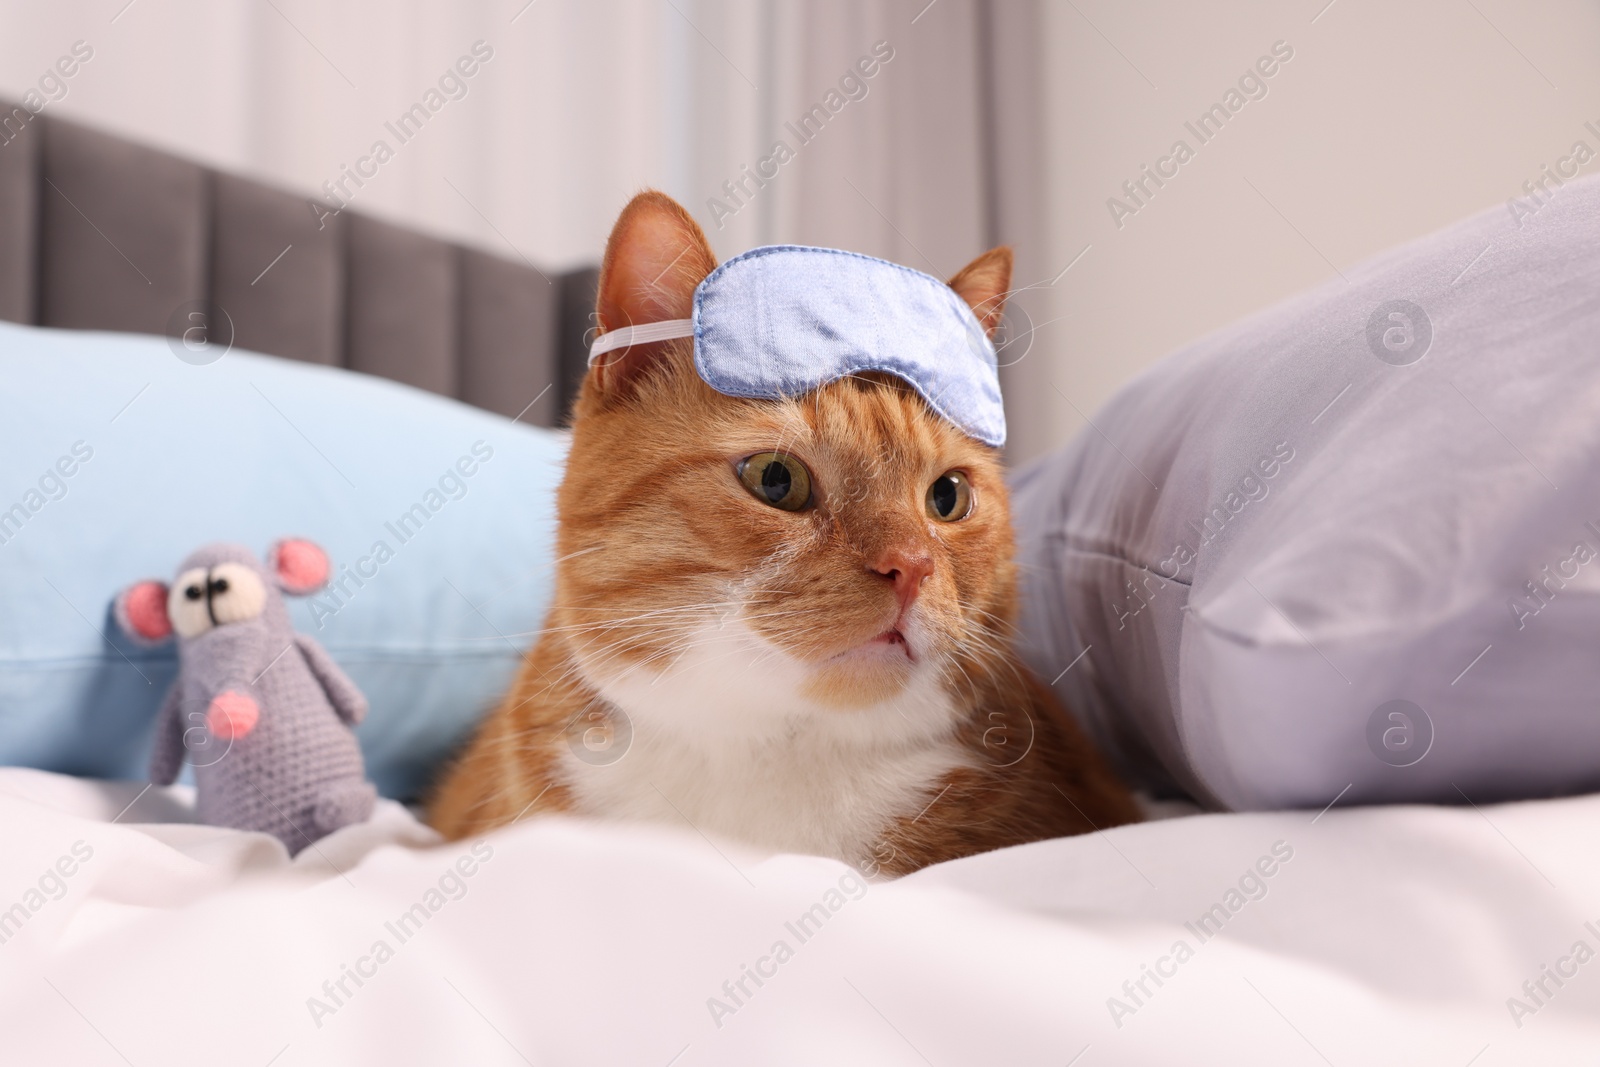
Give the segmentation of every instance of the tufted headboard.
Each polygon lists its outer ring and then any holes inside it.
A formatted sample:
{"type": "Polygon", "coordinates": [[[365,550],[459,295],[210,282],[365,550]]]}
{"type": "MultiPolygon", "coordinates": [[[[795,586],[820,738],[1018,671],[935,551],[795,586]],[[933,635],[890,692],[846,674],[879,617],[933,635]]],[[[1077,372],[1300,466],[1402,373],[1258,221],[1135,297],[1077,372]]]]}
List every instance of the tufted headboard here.
{"type": "Polygon", "coordinates": [[[308,199],[66,121],[0,103],[0,319],[53,327],[181,335],[193,309],[203,307],[238,348],[380,375],[537,425],[554,426],[563,418],[585,367],[584,333],[592,309],[597,272],[593,268],[548,275],[529,264],[494,256],[348,211],[318,219],[308,199]]]}

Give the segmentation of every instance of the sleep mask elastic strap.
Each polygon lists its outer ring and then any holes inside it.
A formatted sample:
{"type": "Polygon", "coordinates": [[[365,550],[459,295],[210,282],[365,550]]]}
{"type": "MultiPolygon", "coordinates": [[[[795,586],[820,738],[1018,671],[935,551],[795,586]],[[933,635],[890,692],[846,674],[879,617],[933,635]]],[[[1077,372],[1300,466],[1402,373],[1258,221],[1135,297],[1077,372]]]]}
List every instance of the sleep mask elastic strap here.
{"type": "Polygon", "coordinates": [[[608,352],[636,344],[694,336],[694,319],[674,319],[629,326],[601,334],[591,343],[587,364],[592,367],[598,358],[608,352]]]}

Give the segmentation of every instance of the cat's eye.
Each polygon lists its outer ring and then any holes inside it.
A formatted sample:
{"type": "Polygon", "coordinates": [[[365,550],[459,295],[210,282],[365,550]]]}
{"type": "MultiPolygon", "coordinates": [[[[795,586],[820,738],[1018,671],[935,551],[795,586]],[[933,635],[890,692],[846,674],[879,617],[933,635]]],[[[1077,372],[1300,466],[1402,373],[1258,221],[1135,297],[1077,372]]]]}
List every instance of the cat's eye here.
{"type": "Polygon", "coordinates": [[[797,511],[809,506],[812,498],[811,480],[808,469],[793,456],[775,452],[755,454],[740,462],[736,471],[742,483],[751,494],[766,504],[787,511],[797,511]]]}
{"type": "Polygon", "coordinates": [[[926,510],[930,517],[942,522],[956,522],[966,518],[972,512],[974,496],[970,482],[965,474],[956,469],[943,474],[932,483],[928,490],[926,498],[926,510]]]}

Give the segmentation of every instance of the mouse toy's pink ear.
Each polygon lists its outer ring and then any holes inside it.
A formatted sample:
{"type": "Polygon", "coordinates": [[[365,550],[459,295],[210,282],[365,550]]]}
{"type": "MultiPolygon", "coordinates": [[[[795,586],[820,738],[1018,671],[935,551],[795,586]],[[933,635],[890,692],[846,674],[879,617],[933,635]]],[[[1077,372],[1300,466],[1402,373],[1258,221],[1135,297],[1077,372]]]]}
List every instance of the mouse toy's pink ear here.
{"type": "Polygon", "coordinates": [[[275,543],[269,552],[267,564],[269,570],[276,576],[279,587],[286,593],[299,596],[313,593],[326,584],[331,574],[331,564],[327,553],[312,541],[296,538],[284,538],[275,543]]]}
{"type": "Polygon", "coordinates": [[[119,593],[114,602],[113,611],[117,622],[126,633],[142,644],[159,644],[171,636],[174,631],[167,610],[168,586],[164,583],[153,579],[135,583],[119,593]]]}

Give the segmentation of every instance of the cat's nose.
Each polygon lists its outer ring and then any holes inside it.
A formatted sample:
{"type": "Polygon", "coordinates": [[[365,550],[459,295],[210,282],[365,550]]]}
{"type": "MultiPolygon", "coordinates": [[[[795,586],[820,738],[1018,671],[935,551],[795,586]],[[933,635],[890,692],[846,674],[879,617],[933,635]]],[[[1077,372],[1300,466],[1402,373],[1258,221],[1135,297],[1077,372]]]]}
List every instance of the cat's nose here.
{"type": "Polygon", "coordinates": [[[872,565],[873,571],[893,581],[902,616],[915,600],[923,584],[934,573],[934,562],[932,556],[925,549],[901,549],[886,550],[872,565]]]}

